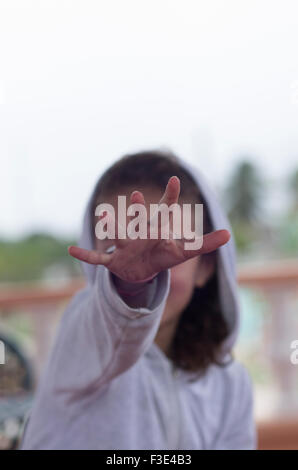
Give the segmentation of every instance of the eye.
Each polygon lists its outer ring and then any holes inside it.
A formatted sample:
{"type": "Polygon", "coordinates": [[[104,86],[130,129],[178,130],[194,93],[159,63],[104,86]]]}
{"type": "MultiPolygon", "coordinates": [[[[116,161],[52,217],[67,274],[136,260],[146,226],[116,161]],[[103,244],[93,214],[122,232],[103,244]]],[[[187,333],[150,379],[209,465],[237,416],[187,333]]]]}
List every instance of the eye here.
{"type": "Polygon", "coordinates": [[[117,248],[115,247],[117,246],[113,245],[109,247],[104,251],[107,253],[111,253],[117,248]]]}

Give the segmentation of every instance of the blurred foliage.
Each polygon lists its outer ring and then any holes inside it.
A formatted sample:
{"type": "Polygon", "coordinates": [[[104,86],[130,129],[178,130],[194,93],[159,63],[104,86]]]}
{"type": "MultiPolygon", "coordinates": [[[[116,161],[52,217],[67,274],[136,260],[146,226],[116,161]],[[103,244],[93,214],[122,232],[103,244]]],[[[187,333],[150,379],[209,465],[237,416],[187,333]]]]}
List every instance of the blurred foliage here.
{"type": "Polygon", "coordinates": [[[260,173],[259,169],[251,162],[248,156],[245,156],[234,169],[230,179],[225,187],[223,196],[225,208],[233,229],[237,249],[240,254],[247,253],[257,249],[258,241],[260,242],[268,233],[268,227],[262,222],[262,216],[264,211],[263,200],[266,187],[264,179],[260,173]]]}
{"type": "Polygon", "coordinates": [[[266,258],[298,255],[298,169],[292,171],[283,183],[285,193],[289,198],[289,203],[285,205],[284,210],[273,220],[267,212],[263,203],[268,196],[268,187],[266,179],[255,164],[246,156],[237,165],[223,192],[223,197],[226,211],[232,226],[236,244],[239,254],[258,258],[260,254],[266,258]]]}
{"type": "Polygon", "coordinates": [[[292,199],[292,210],[297,213],[298,211],[298,169],[297,169],[289,176],[289,180],[288,184],[292,199]]]}
{"type": "Polygon", "coordinates": [[[235,221],[231,221],[235,240],[237,248],[241,253],[248,251],[251,246],[252,242],[254,238],[254,232],[253,227],[249,223],[244,221],[234,220],[235,221]]]}
{"type": "Polygon", "coordinates": [[[294,254],[298,255],[298,168],[289,175],[287,185],[290,198],[290,204],[288,209],[281,218],[280,229],[280,245],[279,247],[282,253],[286,255],[294,254]]]}
{"type": "Polygon", "coordinates": [[[279,251],[285,256],[293,254],[298,255],[298,211],[291,211],[284,216],[281,220],[279,236],[279,251]]]}
{"type": "Polygon", "coordinates": [[[243,159],[236,167],[230,181],[227,186],[226,191],[226,196],[228,208],[228,214],[232,222],[243,222],[246,224],[253,222],[259,218],[261,211],[261,203],[264,184],[257,168],[249,161],[243,159]]]}
{"type": "Polygon", "coordinates": [[[42,233],[36,233],[22,239],[14,241],[4,240],[0,240],[0,282],[28,281],[35,280],[39,280],[51,277],[51,274],[57,273],[57,277],[68,277],[80,274],[80,270],[77,263],[72,259],[68,253],[67,248],[70,244],[74,244],[74,240],[62,240],[48,234],[42,233]]]}
{"type": "MultiPolygon", "coordinates": [[[[271,221],[270,214],[266,213],[264,202],[268,196],[268,187],[266,179],[249,156],[245,155],[235,167],[227,183],[223,189],[222,200],[232,226],[238,252],[240,256],[257,258],[260,256],[273,257],[298,255],[298,168],[292,171],[284,183],[284,189],[289,197],[289,202],[275,221],[271,221]]],[[[17,241],[0,239],[0,282],[28,281],[41,280],[57,280],[82,275],[79,263],[69,256],[67,248],[71,244],[76,244],[75,240],[65,240],[46,233],[34,233],[17,241]]]]}

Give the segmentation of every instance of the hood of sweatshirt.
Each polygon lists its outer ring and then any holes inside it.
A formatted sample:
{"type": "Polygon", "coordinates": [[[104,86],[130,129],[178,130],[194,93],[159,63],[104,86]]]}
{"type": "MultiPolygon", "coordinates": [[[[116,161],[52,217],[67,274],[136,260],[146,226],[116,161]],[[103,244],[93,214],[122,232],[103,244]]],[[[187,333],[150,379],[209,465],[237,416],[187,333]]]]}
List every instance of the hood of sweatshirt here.
{"type": "MultiPolygon", "coordinates": [[[[212,230],[227,229],[231,234],[230,240],[224,245],[217,249],[217,265],[220,301],[222,310],[229,326],[230,334],[226,339],[222,346],[222,352],[224,356],[230,353],[236,341],[239,329],[240,309],[238,291],[236,265],[236,251],[234,238],[231,226],[215,192],[207,181],[205,177],[196,166],[177,157],[178,162],[195,180],[199,190],[207,206],[212,226],[212,230]]],[[[90,207],[94,194],[96,185],[95,185],[86,207],[83,219],[83,224],[78,246],[87,249],[93,249],[92,225],[90,214],[90,207]]],[[[81,262],[88,284],[92,284],[95,278],[96,266],[81,262]]],[[[99,269],[103,269],[103,266],[98,266],[99,269]]]]}

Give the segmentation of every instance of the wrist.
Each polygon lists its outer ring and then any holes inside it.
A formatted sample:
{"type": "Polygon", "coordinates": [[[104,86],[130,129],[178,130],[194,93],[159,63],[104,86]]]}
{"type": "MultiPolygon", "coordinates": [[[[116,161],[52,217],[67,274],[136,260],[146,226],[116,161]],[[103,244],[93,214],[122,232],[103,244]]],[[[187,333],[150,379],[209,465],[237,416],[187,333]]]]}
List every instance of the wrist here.
{"type": "Polygon", "coordinates": [[[122,295],[129,296],[135,296],[144,291],[145,288],[154,281],[155,278],[157,277],[158,273],[155,274],[143,280],[139,281],[130,282],[126,281],[123,280],[112,273],[112,277],[116,288],[118,293],[122,295]]]}
{"type": "Polygon", "coordinates": [[[156,276],[157,278],[158,273],[157,273],[153,274],[153,275],[142,280],[136,281],[134,281],[134,283],[139,284],[143,283],[152,282],[155,278],[156,276]]]}

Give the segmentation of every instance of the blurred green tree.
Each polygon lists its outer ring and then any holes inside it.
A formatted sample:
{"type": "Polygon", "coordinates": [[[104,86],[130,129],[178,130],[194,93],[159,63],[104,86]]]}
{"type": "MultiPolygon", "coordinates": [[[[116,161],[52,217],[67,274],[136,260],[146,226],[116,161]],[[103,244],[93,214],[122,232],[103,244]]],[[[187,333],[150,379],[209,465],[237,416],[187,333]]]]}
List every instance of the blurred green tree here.
{"type": "Polygon", "coordinates": [[[70,277],[78,275],[80,273],[78,265],[69,255],[67,250],[67,246],[74,243],[73,240],[63,240],[46,233],[35,233],[18,240],[0,240],[0,282],[28,281],[35,280],[43,280],[50,277],[70,277]]]}
{"type": "Polygon", "coordinates": [[[292,204],[290,210],[293,213],[298,214],[298,167],[294,172],[290,174],[288,181],[288,186],[290,194],[291,202],[292,204]]]}
{"type": "Polygon", "coordinates": [[[282,254],[293,256],[298,256],[298,169],[291,172],[286,181],[286,187],[288,191],[289,199],[289,204],[283,213],[280,220],[280,227],[279,248],[282,254]]]}
{"type": "Polygon", "coordinates": [[[250,161],[248,157],[244,157],[235,168],[229,181],[224,191],[224,202],[226,210],[232,226],[235,239],[238,250],[243,253],[249,250],[258,238],[262,237],[262,221],[263,207],[262,200],[264,193],[264,181],[257,167],[250,161]]]}
{"type": "Polygon", "coordinates": [[[257,169],[254,164],[247,160],[242,160],[236,167],[227,188],[226,193],[228,215],[233,222],[254,222],[259,218],[261,210],[261,206],[260,202],[263,189],[262,179],[257,169]]]}

